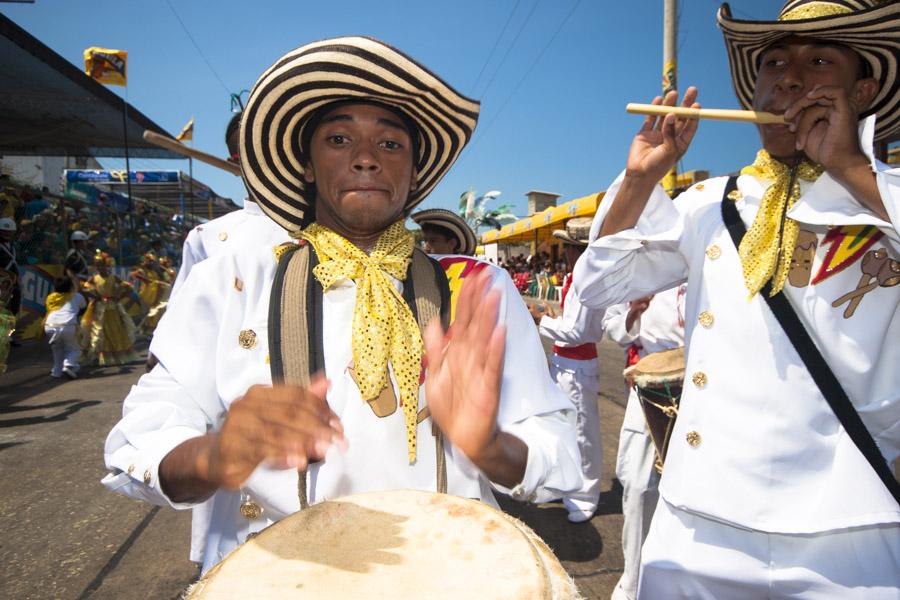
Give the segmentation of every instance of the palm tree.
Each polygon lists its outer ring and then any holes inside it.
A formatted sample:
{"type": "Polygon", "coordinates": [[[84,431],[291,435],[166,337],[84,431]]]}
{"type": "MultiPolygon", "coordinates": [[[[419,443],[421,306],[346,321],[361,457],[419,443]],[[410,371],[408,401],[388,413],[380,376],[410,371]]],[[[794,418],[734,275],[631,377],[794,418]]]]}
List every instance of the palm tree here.
{"type": "Polygon", "coordinates": [[[515,222],[518,218],[512,212],[513,204],[504,204],[492,210],[487,210],[487,203],[501,195],[501,191],[493,190],[477,197],[475,189],[470,189],[460,195],[459,213],[467,222],[477,234],[481,226],[497,229],[508,223],[515,222]]]}

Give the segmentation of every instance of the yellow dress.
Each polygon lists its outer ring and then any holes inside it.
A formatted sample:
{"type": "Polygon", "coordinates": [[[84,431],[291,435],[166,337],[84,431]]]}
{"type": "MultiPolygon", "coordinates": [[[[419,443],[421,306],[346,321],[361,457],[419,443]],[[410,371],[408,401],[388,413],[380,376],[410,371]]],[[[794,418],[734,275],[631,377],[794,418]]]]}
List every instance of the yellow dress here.
{"type": "Polygon", "coordinates": [[[146,335],[152,335],[160,318],[164,314],[171,288],[171,282],[167,280],[167,273],[161,275],[154,270],[141,267],[135,270],[140,276],[141,288],[138,295],[149,311],[140,324],[140,328],[146,335]]]}
{"type": "Polygon", "coordinates": [[[96,273],[88,280],[86,288],[94,295],[82,319],[82,327],[89,335],[88,358],[100,365],[124,364],[138,359],[133,349],[135,330],[134,323],[125,311],[120,301],[121,297],[126,293],[125,284],[116,276],[111,274],[105,277],[96,273]]]}

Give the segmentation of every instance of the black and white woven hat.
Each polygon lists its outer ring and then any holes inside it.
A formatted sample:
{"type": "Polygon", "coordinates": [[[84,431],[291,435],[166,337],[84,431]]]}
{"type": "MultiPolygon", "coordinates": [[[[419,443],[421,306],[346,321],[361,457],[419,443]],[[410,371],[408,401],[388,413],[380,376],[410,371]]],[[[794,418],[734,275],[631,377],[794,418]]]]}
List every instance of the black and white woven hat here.
{"type": "Polygon", "coordinates": [[[778,39],[788,36],[802,36],[844,45],[856,51],[870,66],[872,75],[882,87],[866,113],[878,115],[875,135],[877,139],[891,138],[900,132],[900,86],[897,81],[900,58],[900,2],[893,0],[880,2],[876,0],[790,0],[784,4],[777,21],[739,20],[732,18],[728,4],[723,4],[717,15],[719,26],[723,32],[728,53],[734,88],[739,101],[745,108],[750,109],[758,75],[760,58],[765,49],[778,39]]]}
{"type": "Polygon", "coordinates": [[[459,254],[473,256],[477,246],[477,242],[475,234],[463,218],[449,210],[436,208],[423,210],[412,214],[410,218],[420,226],[430,224],[449,230],[459,242],[459,254]]]}
{"type": "Polygon", "coordinates": [[[374,102],[399,111],[417,127],[417,155],[414,159],[418,177],[417,187],[410,195],[406,208],[412,208],[428,195],[447,172],[473,134],[480,110],[479,103],[462,95],[418,62],[381,41],[364,37],[342,37],[315,42],[293,50],[279,59],[259,78],[250,94],[241,122],[240,147],[243,178],[252,196],[270,217],[288,230],[297,229],[309,205],[304,195],[307,184],[303,178],[304,162],[301,141],[310,116],[320,108],[336,102],[374,102]]]}
{"type": "Polygon", "coordinates": [[[570,219],[566,223],[565,230],[554,230],[551,235],[565,243],[575,246],[584,247],[588,246],[590,229],[593,221],[592,217],[579,217],[570,219]]]}

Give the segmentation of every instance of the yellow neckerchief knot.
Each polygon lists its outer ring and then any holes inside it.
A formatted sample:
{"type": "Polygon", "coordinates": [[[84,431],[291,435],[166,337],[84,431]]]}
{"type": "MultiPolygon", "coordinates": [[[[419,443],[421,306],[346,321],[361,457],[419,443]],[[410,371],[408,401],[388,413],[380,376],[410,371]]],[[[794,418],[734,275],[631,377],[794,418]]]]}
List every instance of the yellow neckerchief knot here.
{"type": "Polygon", "coordinates": [[[757,215],[740,243],[739,252],[746,286],[751,298],[772,278],[771,297],[780,292],[788,275],[793,252],[799,233],[799,223],[785,216],[787,210],[791,208],[800,196],[799,180],[814,181],[825,171],[822,167],[805,159],[797,166],[793,184],[790,190],[791,168],[771,157],[767,151],[760,149],[753,164],[742,169],[741,173],[772,182],[762,197],[757,215]]]}
{"type": "Polygon", "coordinates": [[[319,263],[312,271],[326,291],[340,278],[352,279],[358,286],[353,318],[352,351],[361,396],[364,401],[374,400],[391,383],[388,373],[389,360],[400,391],[400,403],[404,411],[407,435],[409,463],[415,462],[419,383],[424,345],[420,329],[409,307],[390,279],[405,281],[414,246],[414,236],[399,221],[386,228],[369,255],[346,239],[329,229],[314,223],[301,232],[300,236],[310,242],[318,255],[319,263]]]}

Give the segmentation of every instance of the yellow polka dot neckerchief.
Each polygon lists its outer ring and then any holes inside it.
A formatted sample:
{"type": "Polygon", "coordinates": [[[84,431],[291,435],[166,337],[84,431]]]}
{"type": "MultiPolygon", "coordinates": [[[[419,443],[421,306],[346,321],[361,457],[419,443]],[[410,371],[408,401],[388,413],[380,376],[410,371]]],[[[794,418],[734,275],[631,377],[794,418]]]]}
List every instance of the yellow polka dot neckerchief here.
{"type": "Polygon", "coordinates": [[[423,355],[423,341],[419,327],[409,307],[390,279],[405,281],[414,246],[414,236],[398,221],[386,229],[368,255],[346,239],[329,229],[314,223],[301,232],[300,236],[310,242],[317,252],[319,263],[312,272],[326,291],[340,278],[352,279],[358,286],[353,319],[352,351],[359,389],[364,401],[375,399],[390,382],[388,367],[389,360],[400,391],[400,403],[404,410],[410,465],[415,461],[419,382],[423,355]]]}
{"type": "Polygon", "coordinates": [[[742,169],[741,173],[772,182],[761,199],[758,213],[739,246],[739,251],[745,283],[751,298],[760,291],[767,281],[772,280],[771,297],[780,292],[787,277],[793,252],[799,233],[799,224],[794,220],[786,217],[787,210],[791,208],[800,196],[799,179],[814,181],[825,171],[822,167],[807,160],[800,161],[792,180],[791,167],[772,158],[767,151],[760,149],[753,164],[742,169]]]}

